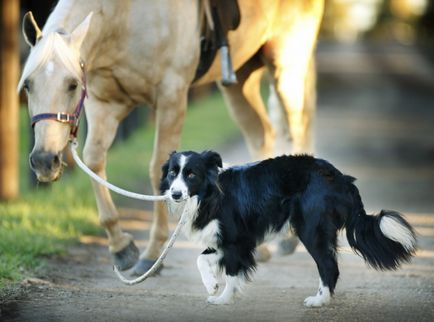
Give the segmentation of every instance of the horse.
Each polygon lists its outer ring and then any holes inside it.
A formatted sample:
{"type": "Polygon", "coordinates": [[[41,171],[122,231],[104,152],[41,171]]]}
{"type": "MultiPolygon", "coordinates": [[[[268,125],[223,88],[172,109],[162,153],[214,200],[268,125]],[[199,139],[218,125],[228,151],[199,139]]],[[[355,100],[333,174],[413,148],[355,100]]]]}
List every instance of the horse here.
{"type": "MultiPolygon", "coordinates": [[[[41,183],[58,180],[62,173],[62,153],[75,129],[76,115],[72,112],[82,107],[84,100],[88,129],[83,152],[84,163],[101,177],[106,178],[106,158],[120,121],[136,106],[144,103],[154,110],[156,129],[149,173],[153,190],[157,195],[162,165],[171,151],[178,147],[187,104],[189,87],[217,82],[227,104],[231,115],[240,128],[253,161],[283,153],[304,153],[312,151],[312,124],[315,111],[315,77],[314,50],[324,7],[324,0],[260,0],[256,1],[242,0],[238,2],[241,18],[238,28],[227,33],[233,67],[236,72],[237,84],[222,87],[219,54],[215,58],[207,72],[198,79],[194,79],[200,56],[201,29],[206,22],[204,5],[206,0],[172,1],[168,0],[116,1],[92,0],[60,0],[41,31],[31,14],[24,15],[23,24],[24,39],[31,48],[17,90],[26,89],[29,113],[34,119],[35,142],[29,157],[30,166],[41,183]],[[269,73],[270,95],[268,99],[268,112],[259,90],[263,72],[269,73]]],[[[155,203],[149,243],[145,251],[140,255],[132,237],[120,228],[118,212],[107,189],[92,181],[100,222],[107,234],[110,253],[116,266],[121,270],[133,268],[133,273],[140,275],[153,264],[168,236],[168,218],[164,203],[155,203]]]]}

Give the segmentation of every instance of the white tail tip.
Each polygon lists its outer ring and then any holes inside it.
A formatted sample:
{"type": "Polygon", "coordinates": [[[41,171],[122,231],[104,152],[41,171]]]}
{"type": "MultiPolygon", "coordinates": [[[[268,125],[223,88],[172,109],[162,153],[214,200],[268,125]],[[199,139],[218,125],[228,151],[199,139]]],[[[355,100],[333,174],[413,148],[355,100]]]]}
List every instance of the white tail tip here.
{"type": "Polygon", "coordinates": [[[380,229],[385,236],[391,240],[399,243],[408,251],[413,251],[416,246],[416,241],[414,236],[411,230],[402,223],[396,218],[387,215],[382,217],[380,223],[380,229]]]}

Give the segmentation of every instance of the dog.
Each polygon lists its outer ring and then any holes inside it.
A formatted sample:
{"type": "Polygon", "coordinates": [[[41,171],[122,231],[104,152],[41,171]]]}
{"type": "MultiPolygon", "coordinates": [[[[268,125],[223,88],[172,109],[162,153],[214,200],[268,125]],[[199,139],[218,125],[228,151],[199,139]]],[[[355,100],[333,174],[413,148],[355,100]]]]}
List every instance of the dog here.
{"type": "Polygon", "coordinates": [[[234,296],[250,278],[256,267],[254,256],[255,248],[269,237],[292,229],[317,264],[320,280],[317,294],[306,298],[303,304],[308,307],[319,307],[329,303],[334,291],[339,274],[337,259],[337,232],[345,228],[349,245],[373,268],[381,270],[395,270],[403,262],[408,262],[416,251],[416,238],[413,228],[397,211],[383,210],[378,215],[367,215],[353,177],[343,174],[327,161],[307,155],[286,155],[254,163],[222,169],[222,159],[218,153],[211,151],[199,153],[188,151],[179,153],[173,152],[163,166],[160,187],[161,193],[169,196],[169,208],[181,214],[185,202],[192,202],[183,231],[190,240],[203,245],[204,250],[196,261],[202,281],[209,295],[208,302],[212,304],[227,304],[232,302],[234,296]],[[223,274],[226,286],[218,297],[218,274],[223,274]]]}

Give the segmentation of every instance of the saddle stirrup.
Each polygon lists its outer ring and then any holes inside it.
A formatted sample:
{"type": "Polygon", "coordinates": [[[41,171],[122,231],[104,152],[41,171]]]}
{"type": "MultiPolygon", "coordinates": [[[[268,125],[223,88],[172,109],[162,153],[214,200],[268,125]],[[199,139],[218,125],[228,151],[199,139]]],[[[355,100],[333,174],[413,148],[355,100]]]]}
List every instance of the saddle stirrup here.
{"type": "Polygon", "coordinates": [[[222,78],[221,83],[225,86],[229,86],[237,83],[237,80],[235,72],[233,68],[229,49],[229,45],[224,33],[222,25],[216,7],[212,7],[212,16],[214,24],[218,48],[220,49],[221,68],[222,78]]]}
{"type": "Polygon", "coordinates": [[[221,83],[225,86],[229,86],[237,83],[237,80],[235,72],[234,72],[231,59],[228,45],[224,45],[220,47],[221,63],[221,67],[222,79],[221,83]]]}

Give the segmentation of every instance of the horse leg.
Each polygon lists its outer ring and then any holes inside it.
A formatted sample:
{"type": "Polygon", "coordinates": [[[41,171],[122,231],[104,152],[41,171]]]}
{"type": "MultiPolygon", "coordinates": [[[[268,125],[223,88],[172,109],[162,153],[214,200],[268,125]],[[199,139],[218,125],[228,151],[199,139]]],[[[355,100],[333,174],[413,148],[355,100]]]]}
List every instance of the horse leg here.
{"type": "MultiPolygon", "coordinates": [[[[268,102],[270,117],[277,133],[276,148],[276,154],[291,153],[313,153],[312,127],[316,106],[316,73],[313,52],[315,45],[323,8],[323,4],[319,1],[311,7],[307,7],[292,23],[291,29],[286,23],[281,25],[289,32],[283,32],[265,44],[261,53],[273,79],[270,89],[270,96],[268,102]]],[[[278,252],[283,255],[294,253],[299,240],[289,232],[288,236],[278,243],[278,252]]]]}
{"type": "MultiPolygon", "coordinates": [[[[313,152],[312,143],[312,122],[316,107],[316,73],[314,60],[311,59],[305,80],[303,114],[305,121],[292,126],[292,128],[300,125],[304,125],[301,131],[294,133],[299,133],[303,135],[302,137],[298,136],[295,137],[298,143],[294,144],[293,153],[298,153],[302,152],[309,153],[313,152]]],[[[268,100],[268,108],[271,122],[276,131],[276,136],[275,155],[288,154],[291,150],[292,134],[290,130],[286,109],[281,105],[282,95],[276,94],[275,83],[270,84],[270,94],[268,100]]],[[[299,242],[297,238],[289,231],[287,236],[278,242],[278,247],[277,251],[281,255],[293,254],[299,242]]]]}
{"type": "MultiPolygon", "coordinates": [[[[85,145],[83,152],[83,158],[88,167],[101,177],[106,179],[106,162],[107,152],[113,141],[119,122],[128,112],[128,108],[124,105],[113,103],[102,102],[89,99],[86,103],[86,113],[88,125],[88,132],[85,145]]],[[[122,231],[119,222],[119,216],[108,189],[92,180],[92,184],[96,198],[100,224],[105,228],[108,237],[109,249],[115,264],[121,270],[125,270],[133,266],[137,261],[139,254],[138,248],[134,244],[133,237],[129,234],[122,231]]]]}
{"type": "Polygon", "coordinates": [[[291,109],[287,98],[288,94],[284,92],[284,87],[277,88],[276,82],[270,84],[270,94],[268,100],[268,108],[271,122],[276,131],[276,137],[275,154],[279,155],[287,153],[313,153],[313,140],[312,136],[313,130],[313,122],[316,109],[316,75],[315,64],[313,56],[309,63],[304,79],[304,83],[298,90],[302,90],[303,100],[299,109],[291,109]]]}
{"type": "MultiPolygon", "coordinates": [[[[298,5],[296,18],[281,17],[280,27],[276,27],[275,35],[268,40],[263,47],[261,55],[270,72],[275,90],[270,92],[277,94],[277,99],[270,98],[269,103],[270,110],[278,111],[278,117],[271,118],[281,120],[286,123],[280,126],[282,131],[289,131],[289,136],[292,141],[292,153],[308,153],[313,151],[312,138],[312,126],[315,109],[315,67],[313,54],[323,10],[323,1],[315,1],[311,2],[296,2],[292,5],[298,5]]],[[[286,147],[283,152],[289,151],[289,140],[286,140],[286,147]]]]}
{"type": "Polygon", "coordinates": [[[275,135],[267,114],[260,92],[260,83],[263,73],[263,63],[256,57],[254,57],[244,64],[237,72],[238,83],[227,87],[223,86],[219,83],[219,87],[222,92],[232,118],[236,121],[240,128],[248,147],[251,157],[256,160],[260,160],[272,156],[275,135]]]}
{"type": "MultiPolygon", "coordinates": [[[[172,84],[163,82],[162,86],[166,91],[158,93],[157,98],[155,119],[156,123],[156,128],[153,153],[150,164],[150,177],[153,190],[155,194],[160,194],[159,187],[161,176],[161,168],[171,152],[179,146],[181,135],[187,104],[188,85],[178,87],[174,89],[172,84]]],[[[160,253],[161,248],[164,244],[168,237],[168,223],[167,210],[165,204],[161,202],[154,203],[154,214],[149,243],[145,251],[140,255],[140,259],[134,267],[133,275],[141,275],[149,269],[154,264],[160,253]]]]}
{"type": "MultiPolygon", "coordinates": [[[[263,159],[272,156],[275,135],[270,123],[263,101],[260,94],[260,81],[263,73],[262,62],[255,56],[237,71],[237,75],[238,83],[229,87],[225,87],[219,85],[231,114],[234,119],[238,124],[242,132],[249,149],[249,151],[253,159],[263,159]]],[[[266,261],[272,256],[265,245],[261,245],[256,249],[255,256],[257,261],[266,261]]]]}

